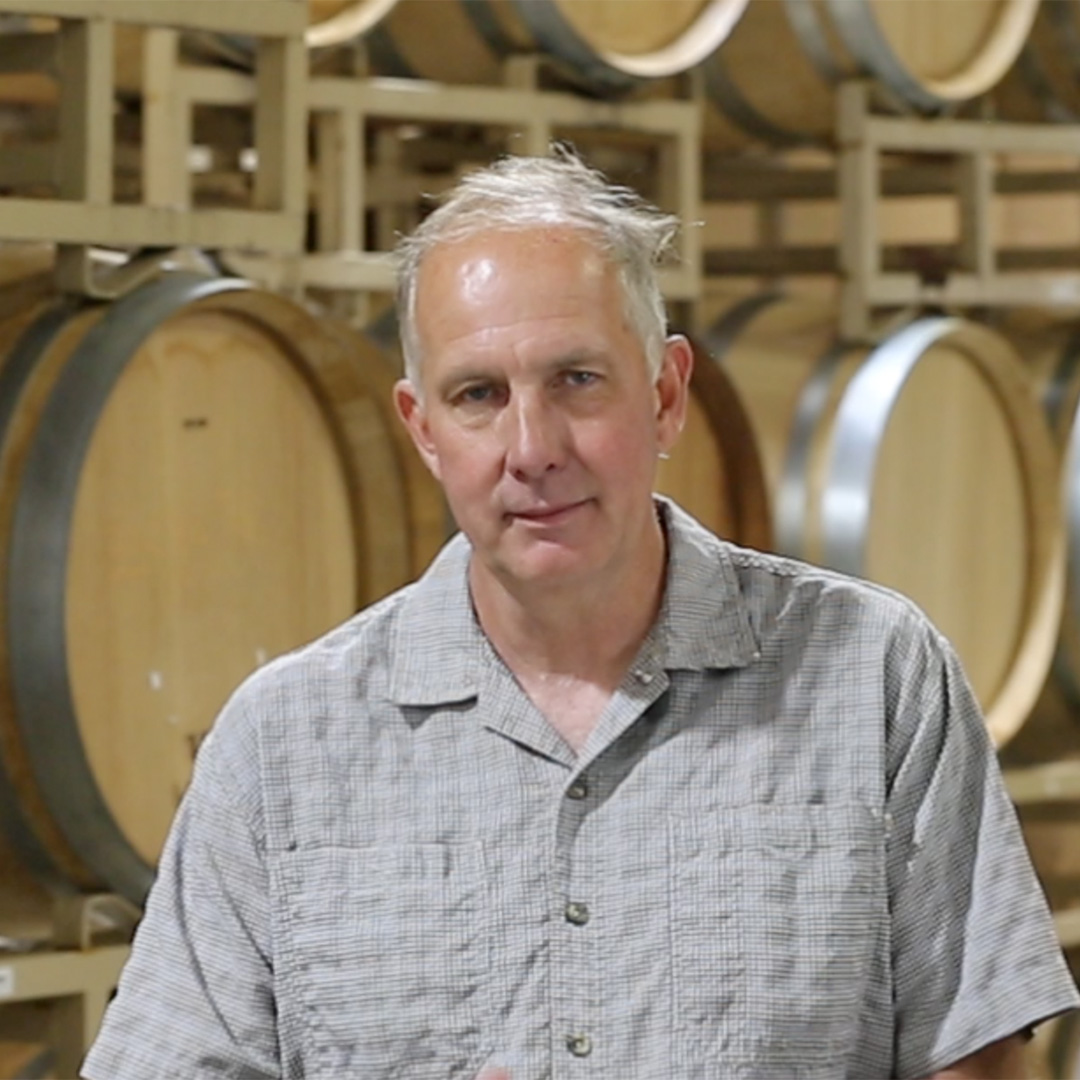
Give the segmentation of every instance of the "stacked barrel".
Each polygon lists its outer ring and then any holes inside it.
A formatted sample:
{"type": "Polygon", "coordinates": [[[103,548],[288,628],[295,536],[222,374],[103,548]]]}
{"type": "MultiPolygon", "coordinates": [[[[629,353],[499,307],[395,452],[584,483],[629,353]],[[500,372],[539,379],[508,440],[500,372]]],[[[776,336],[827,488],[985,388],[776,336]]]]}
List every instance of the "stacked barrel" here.
{"type": "MultiPolygon", "coordinates": [[[[21,895],[110,890],[140,903],[200,741],[230,690],[256,666],[311,639],[420,573],[450,529],[440,494],[390,412],[390,389],[401,368],[393,338],[366,324],[386,299],[352,305],[316,292],[290,297],[205,266],[163,267],[115,301],[60,296],[53,284],[51,248],[0,246],[0,801],[4,865],[21,895]]],[[[697,353],[685,436],[659,473],[659,487],[729,539],[854,573],[911,595],[957,645],[998,746],[1026,764],[1060,752],[1050,738],[1080,744],[1080,327],[1042,316],[977,321],[954,312],[911,312],[871,343],[842,340],[830,280],[804,288],[794,273],[769,282],[710,283],[702,296],[678,309],[697,353]]],[[[928,117],[974,114],[1026,122],[1080,122],[1080,15],[1064,0],[596,0],[308,0],[312,76],[425,80],[501,92],[516,57],[539,58],[534,76],[544,91],[617,102],[692,98],[701,104],[701,167],[836,150],[837,86],[852,79],[870,80],[877,109],[928,117]]],[[[403,188],[439,185],[508,144],[465,123],[453,131],[409,123],[380,129],[400,140],[403,188]],[[425,153],[444,173],[423,176],[425,153]]],[[[0,108],[13,146],[54,102],[61,70],[33,78],[0,73],[0,108]]],[[[182,39],[184,62],[248,72],[258,56],[255,38],[189,30],[182,39]]],[[[142,36],[127,29],[117,37],[118,130],[139,132],[142,36]]],[[[604,143],[602,166],[651,195],[664,189],[638,139],[604,143]]],[[[1074,902],[1060,832],[1033,825],[1062,904],[1074,902]]],[[[0,31],[47,36],[55,25],[2,12],[0,31]]],[[[239,173],[201,197],[243,201],[250,187],[239,173]]],[[[234,124],[229,160],[251,132],[246,118],[234,124]]],[[[716,248],[730,242],[722,227],[705,238],[716,248]]],[[[224,130],[200,117],[196,133],[224,130]]]]}

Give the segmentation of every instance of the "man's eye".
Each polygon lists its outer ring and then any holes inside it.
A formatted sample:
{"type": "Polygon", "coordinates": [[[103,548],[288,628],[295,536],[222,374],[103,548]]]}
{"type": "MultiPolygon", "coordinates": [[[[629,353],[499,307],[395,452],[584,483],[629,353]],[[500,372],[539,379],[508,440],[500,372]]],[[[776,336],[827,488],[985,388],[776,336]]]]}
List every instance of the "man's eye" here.
{"type": "Polygon", "coordinates": [[[595,373],[587,371],[572,370],[565,373],[565,379],[570,385],[579,387],[588,386],[594,383],[598,377],[595,373]]]}
{"type": "Polygon", "coordinates": [[[465,404],[474,404],[483,403],[489,400],[492,396],[492,388],[487,385],[475,385],[464,388],[458,395],[458,400],[465,404]]]}

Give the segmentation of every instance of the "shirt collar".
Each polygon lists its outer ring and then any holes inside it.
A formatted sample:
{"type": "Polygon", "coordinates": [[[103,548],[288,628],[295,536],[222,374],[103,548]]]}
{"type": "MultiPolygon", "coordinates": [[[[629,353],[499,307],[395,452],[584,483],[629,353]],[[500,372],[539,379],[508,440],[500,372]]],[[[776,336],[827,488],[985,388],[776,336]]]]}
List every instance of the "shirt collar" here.
{"type": "MultiPolygon", "coordinates": [[[[667,498],[655,497],[668,542],[665,594],[658,619],[644,647],[664,669],[718,669],[746,666],[759,654],[747,607],[728,547],[667,498]]],[[[467,570],[472,547],[460,533],[445,546],[426,573],[407,593],[399,610],[392,647],[390,697],[398,705],[431,706],[466,700],[478,695],[486,642],[472,609],[467,570]]]]}
{"type": "Polygon", "coordinates": [[[733,563],[730,547],[670,500],[662,496],[654,496],[667,536],[668,556],[664,599],[652,637],[663,668],[697,670],[745,667],[759,655],[758,644],[752,628],[748,605],[733,563]]]}
{"type": "Polygon", "coordinates": [[[466,700],[477,695],[484,637],[474,615],[468,583],[468,569],[471,547],[464,535],[459,533],[448,542],[425,573],[407,592],[398,613],[391,649],[390,697],[396,704],[426,706],[466,700]]]}

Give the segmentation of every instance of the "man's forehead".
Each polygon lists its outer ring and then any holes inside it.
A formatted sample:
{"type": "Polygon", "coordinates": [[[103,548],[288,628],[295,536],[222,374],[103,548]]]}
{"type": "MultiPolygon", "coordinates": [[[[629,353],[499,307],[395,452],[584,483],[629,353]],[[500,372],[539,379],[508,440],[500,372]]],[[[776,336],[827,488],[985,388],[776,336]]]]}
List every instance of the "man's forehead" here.
{"type": "Polygon", "coordinates": [[[459,237],[452,236],[435,244],[420,263],[418,274],[418,288],[443,275],[455,275],[473,285],[483,285],[493,280],[500,263],[512,258],[516,261],[522,258],[571,258],[582,273],[602,275],[612,270],[612,264],[594,237],[580,229],[563,225],[542,226],[538,225],[519,228],[496,227],[459,237]]]}

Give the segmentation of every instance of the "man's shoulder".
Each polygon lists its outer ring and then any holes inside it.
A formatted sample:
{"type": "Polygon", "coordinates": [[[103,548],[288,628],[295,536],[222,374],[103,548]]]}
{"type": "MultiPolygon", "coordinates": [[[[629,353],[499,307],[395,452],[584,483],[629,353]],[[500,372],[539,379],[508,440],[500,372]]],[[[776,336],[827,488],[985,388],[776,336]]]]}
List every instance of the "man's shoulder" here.
{"type": "Polygon", "coordinates": [[[311,688],[313,681],[352,680],[372,667],[376,667],[389,656],[398,613],[413,583],[365,608],[315,639],[275,658],[254,672],[241,686],[253,697],[262,697],[295,687],[311,688]]]}
{"type": "Polygon", "coordinates": [[[355,704],[370,692],[379,693],[380,673],[386,669],[392,649],[393,627],[410,585],[368,607],[312,641],[276,657],[247,675],[236,687],[215,720],[207,742],[215,745],[215,753],[251,765],[263,758],[262,749],[274,742],[295,746],[307,740],[318,718],[337,713],[356,712],[355,704]]]}
{"type": "Polygon", "coordinates": [[[675,563],[675,571],[691,578],[704,575],[719,567],[737,587],[731,601],[744,605],[754,627],[770,625],[779,619],[798,620],[808,623],[838,619],[887,630],[935,632],[925,613],[914,601],[892,588],[783,554],[744,547],[720,537],[676,508],[675,520],[679,545],[685,554],[675,563]]]}
{"type": "Polygon", "coordinates": [[[744,594],[752,598],[773,595],[782,600],[800,596],[820,607],[842,606],[863,611],[869,616],[895,623],[926,624],[926,615],[911,598],[885,585],[789,556],[742,547],[723,540],[718,540],[744,588],[744,594]]]}
{"type": "Polygon", "coordinates": [[[417,626],[429,626],[436,637],[447,621],[461,618],[459,593],[467,595],[463,571],[468,557],[457,540],[451,541],[421,578],[376,601],[312,641],[278,657],[251,674],[237,692],[265,708],[284,695],[292,701],[344,694],[353,699],[358,693],[368,696],[383,694],[396,666],[416,649],[417,626]]]}

